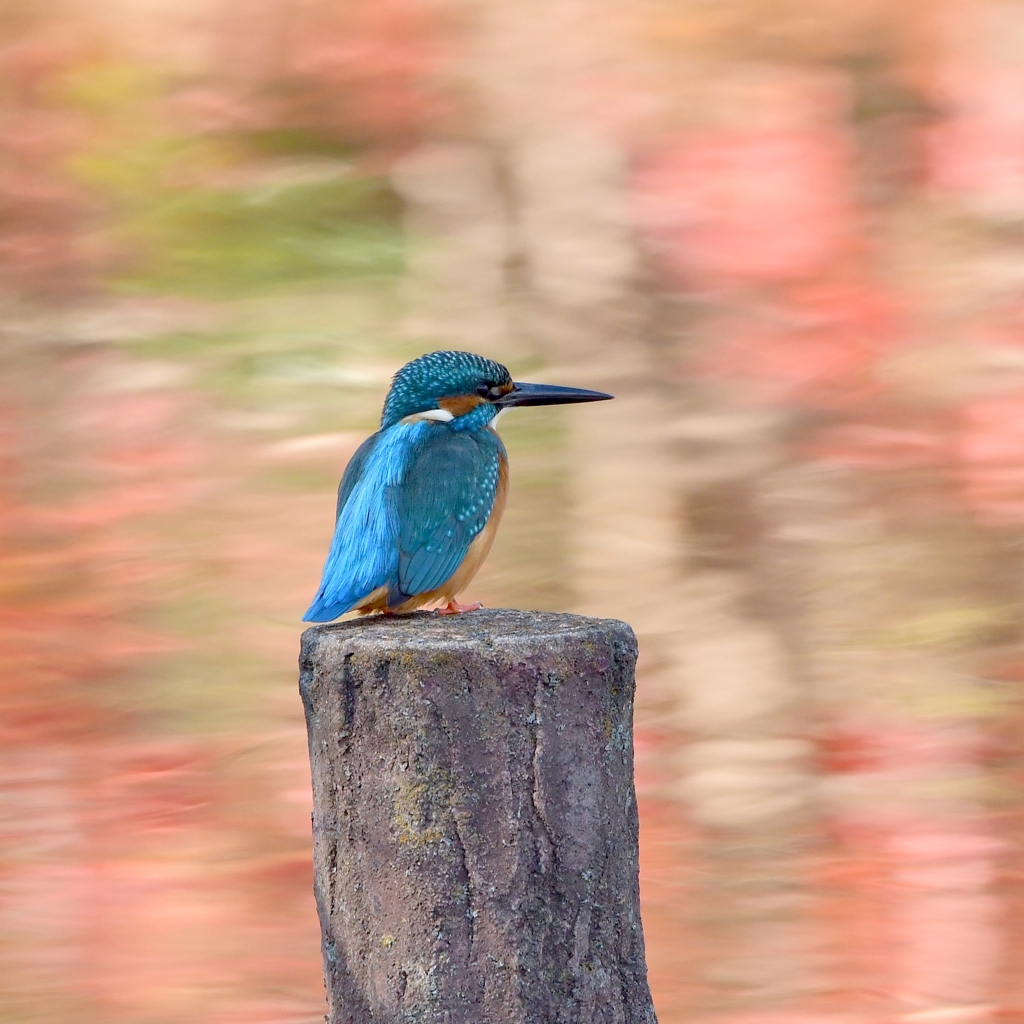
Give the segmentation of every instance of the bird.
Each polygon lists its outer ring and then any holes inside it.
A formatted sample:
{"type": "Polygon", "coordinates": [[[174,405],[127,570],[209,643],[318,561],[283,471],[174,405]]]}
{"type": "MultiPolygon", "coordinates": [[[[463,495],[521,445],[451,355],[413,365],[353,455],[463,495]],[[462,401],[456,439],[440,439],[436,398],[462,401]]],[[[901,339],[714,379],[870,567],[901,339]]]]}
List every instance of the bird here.
{"type": "Polygon", "coordinates": [[[338,489],[334,532],[318,590],[302,621],[326,623],[348,612],[402,614],[442,600],[438,613],[453,614],[478,610],[480,603],[463,605],[455,599],[476,574],[490,550],[506,503],[509,476],[506,449],[494,428],[500,416],[510,408],[601,401],[614,397],[606,393],[567,387],[513,381],[505,365],[471,352],[445,350],[427,353],[406,364],[395,374],[383,406],[379,430],[362,443],[348,463],[338,489]]]}

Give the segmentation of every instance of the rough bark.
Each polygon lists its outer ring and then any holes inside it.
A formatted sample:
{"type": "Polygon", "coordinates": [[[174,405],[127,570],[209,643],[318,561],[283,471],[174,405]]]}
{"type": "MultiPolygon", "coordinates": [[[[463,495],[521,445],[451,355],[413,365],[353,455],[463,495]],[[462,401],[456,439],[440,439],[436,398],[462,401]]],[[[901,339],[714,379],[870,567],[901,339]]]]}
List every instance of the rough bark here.
{"type": "Polygon", "coordinates": [[[636,643],[631,629],[619,621],[498,609],[441,618],[428,613],[389,619],[371,618],[309,629],[303,636],[300,686],[307,716],[314,794],[315,889],[322,930],[330,1024],[655,1024],[647,981],[638,889],[638,822],[632,770],[632,715],[636,643]]]}

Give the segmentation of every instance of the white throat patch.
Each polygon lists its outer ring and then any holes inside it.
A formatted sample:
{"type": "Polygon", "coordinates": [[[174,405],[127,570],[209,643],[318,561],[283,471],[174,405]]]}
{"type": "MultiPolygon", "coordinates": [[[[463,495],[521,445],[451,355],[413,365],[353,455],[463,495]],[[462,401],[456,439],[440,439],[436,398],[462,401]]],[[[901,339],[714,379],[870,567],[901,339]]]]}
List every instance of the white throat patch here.
{"type": "Polygon", "coordinates": [[[421,421],[427,421],[450,422],[455,418],[452,412],[439,408],[427,410],[404,417],[400,422],[404,424],[409,424],[421,421]]]}

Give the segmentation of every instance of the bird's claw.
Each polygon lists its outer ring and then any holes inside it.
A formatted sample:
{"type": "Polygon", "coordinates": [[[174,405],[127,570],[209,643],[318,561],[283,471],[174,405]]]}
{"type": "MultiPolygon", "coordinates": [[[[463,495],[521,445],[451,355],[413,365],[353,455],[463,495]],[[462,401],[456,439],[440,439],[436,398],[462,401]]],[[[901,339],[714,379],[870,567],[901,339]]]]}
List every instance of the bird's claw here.
{"type": "Polygon", "coordinates": [[[479,602],[463,605],[452,598],[446,606],[436,609],[437,615],[449,615],[462,613],[481,609],[483,605],[479,602]]]}

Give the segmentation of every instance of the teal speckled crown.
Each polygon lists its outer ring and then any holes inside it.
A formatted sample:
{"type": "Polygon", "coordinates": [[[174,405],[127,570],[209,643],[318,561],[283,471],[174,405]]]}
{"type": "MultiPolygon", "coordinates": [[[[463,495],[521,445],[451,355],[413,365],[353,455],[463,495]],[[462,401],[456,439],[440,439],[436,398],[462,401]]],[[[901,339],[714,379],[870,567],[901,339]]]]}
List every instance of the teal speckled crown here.
{"type": "Polygon", "coordinates": [[[473,394],[480,385],[503,385],[512,383],[509,371],[503,365],[479,355],[462,351],[436,351],[422,356],[403,366],[395,375],[382,411],[381,428],[386,429],[408,416],[438,407],[438,399],[450,396],[473,394]]]}

